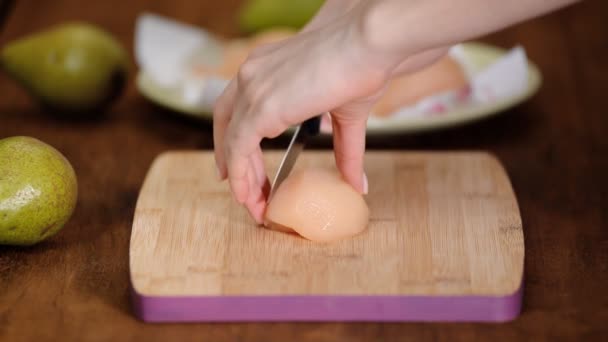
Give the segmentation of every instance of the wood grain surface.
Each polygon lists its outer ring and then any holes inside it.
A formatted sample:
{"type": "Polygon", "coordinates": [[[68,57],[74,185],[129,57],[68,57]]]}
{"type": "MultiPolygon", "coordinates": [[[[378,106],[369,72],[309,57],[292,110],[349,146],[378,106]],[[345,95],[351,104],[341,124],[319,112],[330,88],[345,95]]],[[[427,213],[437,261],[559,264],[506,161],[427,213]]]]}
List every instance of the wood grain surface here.
{"type": "MultiPolygon", "coordinates": [[[[212,146],[211,126],[183,119],[148,103],[136,92],[131,79],[127,91],[106,117],[92,121],[76,122],[57,119],[40,109],[23,91],[0,72],[0,137],[30,134],[59,148],[74,165],[79,181],[79,202],[74,216],[61,233],[45,243],[29,248],[0,247],[0,340],[5,341],[108,341],[194,341],[397,341],[548,340],[591,341],[605,339],[608,329],[608,142],[608,116],[605,109],[608,90],[608,1],[588,0],[573,7],[483,38],[487,42],[508,48],[520,42],[543,73],[544,83],[539,93],[528,102],[491,119],[467,126],[423,135],[374,138],[369,140],[368,149],[423,150],[488,150],[496,154],[506,167],[520,206],[525,233],[525,291],[523,314],[514,322],[499,325],[477,324],[191,324],[145,325],[134,318],[129,309],[128,247],[133,215],[139,190],[152,160],[165,150],[208,149],[212,146]]],[[[59,22],[78,19],[102,25],[128,48],[132,47],[134,20],[143,10],[161,13],[232,37],[238,33],[233,14],[240,1],[168,0],[95,1],[61,0],[50,1],[18,0],[8,16],[0,35],[0,44],[59,22]]],[[[286,147],[286,139],[264,142],[266,148],[286,147]]],[[[312,143],[314,148],[330,148],[326,140],[312,143]]]]}
{"type": "MultiPolygon", "coordinates": [[[[218,183],[213,176],[215,169],[213,152],[174,152],[162,154],[153,164],[138,198],[130,243],[130,268],[133,287],[139,294],[150,296],[297,295],[360,295],[509,296],[520,288],[523,273],[524,251],[522,227],[516,199],[504,169],[494,157],[480,153],[428,153],[368,152],[365,163],[371,190],[366,198],[371,214],[368,228],[356,237],[329,244],[315,243],[293,234],[280,233],[256,226],[244,209],[233,202],[227,183],[218,183]]],[[[333,165],[332,152],[304,152],[295,168],[333,165]]],[[[280,164],[282,152],[267,153],[266,164],[271,172],[280,164]]]]}

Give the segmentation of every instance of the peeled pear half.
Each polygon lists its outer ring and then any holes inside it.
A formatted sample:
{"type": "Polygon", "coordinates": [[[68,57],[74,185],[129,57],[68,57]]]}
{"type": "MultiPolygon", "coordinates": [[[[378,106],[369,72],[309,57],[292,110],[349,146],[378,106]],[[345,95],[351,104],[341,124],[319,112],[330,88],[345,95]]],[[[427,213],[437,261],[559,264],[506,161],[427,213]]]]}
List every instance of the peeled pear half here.
{"type": "Polygon", "coordinates": [[[266,213],[267,226],[272,229],[288,232],[295,232],[307,239],[318,242],[330,242],[345,239],[359,234],[365,230],[369,221],[369,209],[362,195],[358,192],[340,176],[337,170],[326,168],[306,168],[299,170],[294,170],[290,175],[279,187],[269,203],[266,213]]]}

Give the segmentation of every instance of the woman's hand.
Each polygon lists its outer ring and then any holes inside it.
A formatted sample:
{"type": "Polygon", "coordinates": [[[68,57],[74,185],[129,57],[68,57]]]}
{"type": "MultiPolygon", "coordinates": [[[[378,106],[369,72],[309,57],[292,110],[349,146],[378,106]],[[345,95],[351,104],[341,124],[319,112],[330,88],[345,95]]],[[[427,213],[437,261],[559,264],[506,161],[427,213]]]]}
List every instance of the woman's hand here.
{"type": "Polygon", "coordinates": [[[363,168],[366,122],[370,108],[379,97],[393,75],[417,70],[435,61],[445,53],[447,46],[485,34],[520,21],[564,6],[577,0],[521,0],[509,2],[495,0],[433,1],[372,0],[367,1],[353,0],[346,5],[347,10],[340,15],[338,1],[329,0],[310,24],[296,36],[279,43],[263,46],[252,52],[242,65],[239,72],[218,100],[214,112],[214,137],[216,161],[220,178],[228,178],[234,197],[248,209],[257,222],[262,222],[266,201],[268,185],[259,144],[263,138],[274,138],[290,127],[320,113],[331,112],[336,163],[344,178],[358,191],[366,192],[367,183],[363,168]]]}
{"type": "Polygon", "coordinates": [[[266,203],[266,190],[268,185],[259,144],[263,138],[274,138],[281,134],[292,125],[297,124],[315,115],[331,110],[333,121],[336,162],[345,179],[360,192],[365,192],[365,177],[363,171],[363,154],[365,146],[365,133],[368,111],[389,79],[392,68],[375,60],[372,54],[361,45],[351,16],[343,16],[328,24],[299,34],[282,42],[261,47],[251,53],[249,57],[242,65],[238,74],[218,100],[214,112],[214,136],[216,159],[221,179],[228,177],[235,199],[247,207],[257,222],[261,222],[266,203]]]}
{"type": "Polygon", "coordinates": [[[367,193],[367,179],[363,170],[366,124],[370,109],[379,98],[391,77],[398,73],[414,71],[431,63],[445,53],[445,48],[430,50],[401,61],[387,58],[364,45],[358,30],[357,16],[353,7],[350,13],[340,14],[324,12],[325,20],[316,20],[296,36],[281,42],[264,46],[254,50],[242,65],[236,78],[232,81],[216,103],[214,114],[214,140],[216,161],[221,179],[228,178],[234,196],[239,203],[244,204],[257,222],[262,223],[269,186],[259,144],[263,138],[275,138],[291,126],[324,112],[331,112],[336,165],[345,179],[359,192],[367,193]]]}

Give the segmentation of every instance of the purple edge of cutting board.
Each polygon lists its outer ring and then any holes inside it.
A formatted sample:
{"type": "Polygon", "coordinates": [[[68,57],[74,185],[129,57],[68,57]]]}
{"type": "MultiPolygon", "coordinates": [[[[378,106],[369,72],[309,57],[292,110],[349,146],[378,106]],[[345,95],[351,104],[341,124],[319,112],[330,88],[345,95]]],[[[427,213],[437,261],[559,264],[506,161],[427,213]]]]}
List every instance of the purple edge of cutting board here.
{"type": "Polygon", "coordinates": [[[523,292],[523,278],[520,286],[513,294],[502,296],[386,296],[378,295],[360,296],[338,295],[244,296],[148,296],[140,294],[131,286],[132,303],[136,316],[145,322],[282,322],[286,321],[327,322],[334,321],[347,322],[364,321],[375,322],[441,321],[450,322],[504,322],[514,320],[521,311],[523,292]]]}

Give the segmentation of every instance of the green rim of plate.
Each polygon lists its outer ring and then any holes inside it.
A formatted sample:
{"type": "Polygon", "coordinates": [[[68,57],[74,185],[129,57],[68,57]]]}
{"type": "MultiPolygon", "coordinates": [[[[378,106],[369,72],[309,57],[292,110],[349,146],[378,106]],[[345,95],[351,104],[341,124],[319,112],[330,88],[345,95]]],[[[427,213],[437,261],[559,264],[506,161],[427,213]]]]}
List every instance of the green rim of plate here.
{"type": "MultiPolygon", "coordinates": [[[[541,74],[537,66],[528,59],[528,83],[526,89],[518,95],[489,104],[462,106],[449,111],[442,116],[408,118],[376,119],[369,122],[367,130],[368,134],[381,134],[412,133],[440,129],[464,124],[498,114],[525,101],[536,93],[540,87],[542,82],[541,74]]],[[[164,88],[158,85],[147,75],[140,71],[136,79],[136,85],[141,94],[150,101],[183,115],[208,121],[212,121],[212,113],[180,101],[181,95],[175,90],[164,88]]],[[[498,47],[476,42],[462,43],[462,50],[468,57],[473,68],[478,69],[484,68],[506,54],[507,50],[498,47]]]]}

